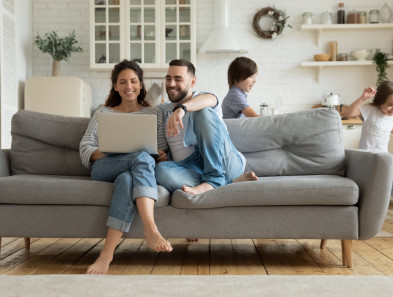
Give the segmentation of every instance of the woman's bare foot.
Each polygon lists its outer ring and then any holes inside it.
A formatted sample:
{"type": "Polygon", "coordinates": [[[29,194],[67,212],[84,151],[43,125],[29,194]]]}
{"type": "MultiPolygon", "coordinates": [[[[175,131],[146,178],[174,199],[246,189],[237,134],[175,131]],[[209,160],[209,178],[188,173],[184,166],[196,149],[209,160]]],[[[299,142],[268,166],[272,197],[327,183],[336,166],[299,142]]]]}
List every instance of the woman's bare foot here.
{"type": "Polygon", "coordinates": [[[173,248],[172,247],[170,243],[162,237],[158,230],[145,230],[145,233],[146,243],[148,247],[157,252],[171,252],[173,248]]]}
{"type": "Polygon", "coordinates": [[[207,183],[203,183],[195,187],[183,186],[182,189],[183,191],[192,195],[197,195],[211,190],[215,188],[211,185],[207,183]]]}
{"type": "Polygon", "coordinates": [[[240,176],[233,180],[233,183],[239,182],[250,181],[257,181],[258,179],[258,178],[253,171],[248,171],[246,172],[245,172],[240,176]]]}
{"type": "Polygon", "coordinates": [[[88,266],[86,273],[87,274],[105,274],[108,272],[110,263],[113,259],[113,254],[108,255],[104,254],[100,254],[100,255],[92,265],[88,266]]]}

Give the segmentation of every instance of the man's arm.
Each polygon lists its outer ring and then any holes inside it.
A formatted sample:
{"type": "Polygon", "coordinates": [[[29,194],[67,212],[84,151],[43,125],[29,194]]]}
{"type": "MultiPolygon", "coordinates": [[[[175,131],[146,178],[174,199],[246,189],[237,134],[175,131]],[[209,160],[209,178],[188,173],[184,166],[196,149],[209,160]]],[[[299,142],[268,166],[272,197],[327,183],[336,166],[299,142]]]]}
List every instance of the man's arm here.
{"type": "MultiPolygon", "coordinates": [[[[218,100],[216,96],[212,94],[200,94],[193,97],[184,103],[182,103],[186,108],[188,112],[196,111],[201,110],[208,107],[214,107],[218,104],[218,100]]],[[[184,110],[178,107],[171,115],[168,119],[167,126],[167,132],[168,136],[176,136],[180,133],[179,128],[183,129],[184,128],[182,120],[185,114],[184,110]]]]}

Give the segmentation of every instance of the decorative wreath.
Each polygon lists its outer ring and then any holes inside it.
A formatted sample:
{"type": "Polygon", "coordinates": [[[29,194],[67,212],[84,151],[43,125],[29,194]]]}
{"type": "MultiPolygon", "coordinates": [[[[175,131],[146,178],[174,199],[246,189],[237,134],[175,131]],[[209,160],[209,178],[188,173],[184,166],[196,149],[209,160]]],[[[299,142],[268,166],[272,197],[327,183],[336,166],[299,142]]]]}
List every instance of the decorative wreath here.
{"type": "Polygon", "coordinates": [[[274,39],[280,34],[281,34],[285,26],[292,28],[292,26],[286,23],[289,16],[286,16],[285,11],[277,9],[274,7],[265,7],[257,12],[254,16],[252,24],[255,32],[261,37],[265,39],[274,39]],[[262,17],[268,17],[273,18],[274,22],[270,29],[271,30],[263,30],[260,25],[260,21],[262,17]]]}

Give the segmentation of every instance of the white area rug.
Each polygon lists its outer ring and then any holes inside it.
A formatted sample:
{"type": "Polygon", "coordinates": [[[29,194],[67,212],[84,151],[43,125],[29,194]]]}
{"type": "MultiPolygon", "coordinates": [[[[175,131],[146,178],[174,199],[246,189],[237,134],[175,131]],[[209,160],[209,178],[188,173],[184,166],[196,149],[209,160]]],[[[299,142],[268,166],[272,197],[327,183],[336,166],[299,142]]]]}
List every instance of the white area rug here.
{"type": "Polygon", "coordinates": [[[393,296],[393,277],[381,276],[249,276],[110,276],[66,275],[41,275],[36,276],[0,276],[0,297],[40,297],[87,296],[123,297],[144,296],[148,297],[163,296],[178,297],[209,296],[216,297],[223,296],[228,297],[263,296],[274,297],[278,296],[293,297],[329,297],[333,296],[358,297],[370,297],[374,296],[383,297],[393,296]]]}

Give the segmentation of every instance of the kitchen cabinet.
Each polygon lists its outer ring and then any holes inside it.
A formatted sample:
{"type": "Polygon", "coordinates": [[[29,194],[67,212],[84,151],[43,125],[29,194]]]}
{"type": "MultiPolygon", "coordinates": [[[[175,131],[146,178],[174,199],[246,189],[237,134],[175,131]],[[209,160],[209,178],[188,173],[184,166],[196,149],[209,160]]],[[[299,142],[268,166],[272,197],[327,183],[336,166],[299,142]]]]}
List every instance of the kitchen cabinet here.
{"type": "MultiPolygon", "coordinates": [[[[319,47],[321,40],[321,36],[323,32],[330,31],[367,30],[380,30],[393,29],[393,23],[385,23],[381,24],[319,24],[301,25],[301,31],[311,31],[316,32],[317,38],[317,43],[319,47]]],[[[317,81],[319,82],[321,74],[323,67],[338,67],[361,66],[375,66],[374,61],[367,60],[365,61],[328,61],[324,62],[310,61],[301,62],[300,66],[305,67],[312,67],[317,68],[317,81]]],[[[389,61],[388,64],[393,66],[393,61],[389,61]]]]}
{"type": "Polygon", "coordinates": [[[343,125],[343,144],[345,149],[358,149],[361,133],[361,125],[343,125]]]}
{"type": "Polygon", "coordinates": [[[196,34],[195,30],[196,12],[196,0],[90,0],[90,65],[92,69],[100,70],[108,70],[124,58],[138,61],[142,69],[164,69],[171,60],[183,58],[195,63],[196,57],[196,34]]]}

